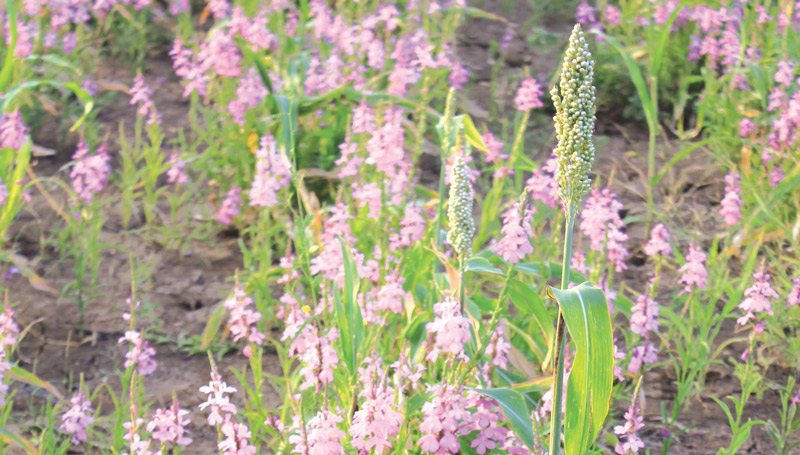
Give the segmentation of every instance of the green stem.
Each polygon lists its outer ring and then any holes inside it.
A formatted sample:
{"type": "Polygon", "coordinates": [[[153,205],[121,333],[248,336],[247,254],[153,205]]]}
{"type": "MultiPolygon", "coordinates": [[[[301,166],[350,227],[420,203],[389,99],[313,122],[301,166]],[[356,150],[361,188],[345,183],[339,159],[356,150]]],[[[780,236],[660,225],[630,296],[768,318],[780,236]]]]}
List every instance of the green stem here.
{"type": "MultiPolygon", "coordinates": [[[[551,418],[551,426],[550,455],[559,455],[561,447],[561,435],[563,383],[565,364],[565,351],[566,347],[565,322],[559,306],[559,313],[555,346],[556,352],[553,391],[551,418]]],[[[572,239],[574,219],[574,204],[571,200],[567,206],[564,250],[563,255],[561,289],[567,289],[569,284],[570,264],[572,245],[572,239]]]]}

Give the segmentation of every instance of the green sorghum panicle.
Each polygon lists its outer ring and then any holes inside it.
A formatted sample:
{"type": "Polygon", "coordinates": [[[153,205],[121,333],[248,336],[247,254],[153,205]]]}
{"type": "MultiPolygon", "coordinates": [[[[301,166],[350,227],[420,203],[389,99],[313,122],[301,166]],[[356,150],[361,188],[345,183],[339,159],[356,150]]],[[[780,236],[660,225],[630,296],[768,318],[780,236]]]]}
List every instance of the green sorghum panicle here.
{"type": "Polygon", "coordinates": [[[559,184],[559,196],[565,203],[574,202],[576,206],[578,202],[591,189],[590,170],[595,157],[595,149],[591,139],[594,130],[595,118],[595,88],[593,84],[594,63],[580,25],[575,25],[563,60],[559,85],[551,90],[551,96],[556,109],[554,120],[558,142],[555,152],[558,163],[556,177],[559,184]]]}
{"type": "Polygon", "coordinates": [[[472,211],[473,201],[473,190],[467,172],[466,164],[462,156],[456,156],[451,169],[448,205],[448,211],[449,231],[447,237],[448,242],[461,258],[465,258],[469,256],[475,229],[472,211]]]}

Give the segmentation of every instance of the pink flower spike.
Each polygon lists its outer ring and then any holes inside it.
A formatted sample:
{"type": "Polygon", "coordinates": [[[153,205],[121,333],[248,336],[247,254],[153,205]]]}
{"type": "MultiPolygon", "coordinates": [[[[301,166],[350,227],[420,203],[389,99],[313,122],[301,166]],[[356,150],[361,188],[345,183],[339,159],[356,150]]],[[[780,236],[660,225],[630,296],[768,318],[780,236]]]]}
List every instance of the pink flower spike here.
{"type": "Polygon", "coordinates": [[[522,81],[520,88],[518,90],[514,100],[519,111],[527,111],[531,109],[544,107],[544,103],[540,99],[544,94],[541,84],[534,79],[530,77],[522,81]]]}
{"type": "Polygon", "coordinates": [[[669,242],[671,236],[667,229],[663,224],[659,223],[651,229],[650,238],[644,247],[645,254],[648,256],[652,256],[659,254],[666,256],[672,253],[672,248],[669,242]]]}
{"type": "MultiPolygon", "coordinates": [[[[258,345],[262,345],[265,338],[265,335],[259,331],[256,324],[261,319],[262,315],[252,308],[254,306],[253,301],[245,292],[244,289],[237,286],[234,291],[234,295],[224,302],[224,306],[229,312],[229,318],[228,325],[234,342],[244,339],[249,343],[258,345]]],[[[243,353],[248,359],[251,355],[251,349],[248,343],[243,349],[243,353]]]]}
{"type": "Polygon", "coordinates": [[[231,223],[233,218],[240,214],[240,210],[239,206],[243,203],[240,196],[241,188],[235,187],[229,190],[226,195],[217,214],[217,220],[221,223],[227,225],[231,223]]]}
{"type": "Polygon", "coordinates": [[[72,445],[78,445],[88,439],[87,430],[95,421],[94,415],[94,410],[91,406],[91,402],[87,398],[82,392],[77,392],[70,400],[71,406],[64,414],[61,419],[62,423],[59,428],[63,432],[72,435],[72,445]]]}
{"type": "Polygon", "coordinates": [[[792,288],[789,293],[787,297],[787,304],[790,306],[797,306],[800,302],[800,277],[799,277],[792,280],[792,288]]]}
{"type": "Polygon", "coordinates": [[[743,202],[739,195],[740,191],[740,186],[739,182],[740,178],[739,174],[731,170],[725,177],[726,186],[725,187],[726,194],[720,204],[722,208],[718,211],[723,217],[725,223],[729,226],[735,225],[741,216],[741,210],[740,208],[743,202]]]}
{"type": "Polygon", "coordinates": [[[773,315],[772,306],[772,300],[779,298],[778,293],[771,287],[770,283],[771,275],[766,272],[765,265],[762,264],[761,268],[753,274],[754,284],[745,290],[744,294],[747,298],[739,304],[739,308],[747,313],[736,321],[740,325],[745,325],[751,320],[756,319],[755,315],[765,312],[770,315],[773,315]]]}
{"type": "Polygon", "coordinates": [[[470,341],[471,336],[469,320],[461,314],[459,302],[448,296],[443,302],[434,304],[434,312],[436,316],[435,320],[427,324],[428,333],[435,334],[435,340],[433,348],[425,358],[429,361],[435,361],[441,351],[451,354],[466,361],[466,357],[464,354],[464,344],[470,341]]]}
{"type": "Polygon", "coordinates": [[[9,113],[3,114],[0,118],[0,147],[5,148],[7,147],[18,151],[28,139],[27,135],[29,128],[23,121],[22,115],[17,109],[9,113]]]}
{"type": "Polygon", "coordinates": [[[152,433],[152,438],[161,442],[169,442],[176,445],[185,446],[191,444],[192,439],[186,435],[190,432],[184,428],[191,422],[186,416],[190,413],[188,410],[180,408],[176,399],[173,399],[173,403],[170,408],[162,409],[157,409],[151,420],[146,427],[147,431],[152,433]]]}
{"type": "Polygon", "coordinates": [[[679,270],[682,274],[678,282],[685,285],[684,289],[678,295],[691,292],[695,286],[702,290],[706,290],[708,273],[705,266],[706,254],[702,252],[699,246],[693,242],[690,246],[690,251],[686,258],[686,262],[679,270]]]}

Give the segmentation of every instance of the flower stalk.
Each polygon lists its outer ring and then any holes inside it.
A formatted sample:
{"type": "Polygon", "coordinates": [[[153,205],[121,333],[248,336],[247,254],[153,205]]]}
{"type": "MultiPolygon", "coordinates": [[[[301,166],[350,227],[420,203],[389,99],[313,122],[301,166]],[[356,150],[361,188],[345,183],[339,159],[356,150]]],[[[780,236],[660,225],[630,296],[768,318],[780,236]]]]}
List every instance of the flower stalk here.
{"type": "MultiPolygon", "coordinates": [[[[558,141],[555,151],[558,163],[556,178],[559,184],[559,195],[565,208],[565,226],[561,289],[567,289],[569,285],[570,261],[572,254],[573,227],[576,210],[582,198],[591,189],[590,169],[595,156],[595,150],[591,140],[595,121],[595,89],[593,85],[593,61],[580,26],[575,25],[563,61],[559,84],[550,91],[556,111],[554,122],[558,141]]],[[[566,325],[561,308],[559,308],[555,345],[553,400],[551,423],[550,455],[559,455],[561,450],[562,417],[565,367],[566,325]]]]}

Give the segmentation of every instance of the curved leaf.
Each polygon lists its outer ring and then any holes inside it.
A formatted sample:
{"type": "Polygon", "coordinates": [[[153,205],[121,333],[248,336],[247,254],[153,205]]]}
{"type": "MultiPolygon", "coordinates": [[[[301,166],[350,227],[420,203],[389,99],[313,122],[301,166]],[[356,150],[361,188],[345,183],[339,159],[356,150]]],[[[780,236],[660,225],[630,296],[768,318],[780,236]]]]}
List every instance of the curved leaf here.
{"type": "Polygon", "coordinates": [[[548,294],[557,301],[561,308],[576,353],[567,386],[565,429],[564,434],[566,455],[584,455],[603,425],[609,409],[613,380],[613,341],[610,317],[604,293],[600,290],[591,286],[587,281],[580,285],[566,290],[548,288],[548,294]]]}
{"type": "Polygon", "coordinates": [[[512,429],[519,439],[528,446],[531,451],[536,451],[532,421],[527,407],[523,395],[515,390],[504,388],[495,388],[493,389],[474,389],[475,391],[495,400],[500,406],[512,429]]]}
{"type": "Polygon", "coordinates": [[[357,300],[357,296],[360,283],[360,279],[349,247],[345,244],[344,240],[339,238],[343,257],[344,271],[343,302],[337,302],[337,316],[342,345],[344,360],[353,376],[356,372],[358,365],[358,352],[364,336],[364,324],[360,308],[357,300]]]}
{"type": "Polygon", "coordinates": [[[495,274],[500,275],[504,275],[503,271],[496,267],[492,264],[487,259],[479,257],[473,257],[467,261],[466,268],[467,271],[482,272],[495,274]]]}
{"type": "Polygon", "coordinates": [[[53,385],[45,381],[34,374],[17,366],[12,366],[7,373],[8,377],[18,382],[22,382],[46,390],[59,400],[64,401],[63,397],[53,385]]]}
{"type": "Polygon", "coordinates": [[[40,453],[33,444],[29,441],[21,437],[15,433],[4,427],[0,426],[0,441],[4,441],[8,444],[15,444],[24,450],[28,454],[32,455],[36,454],[37,455],[40,453]]]}

